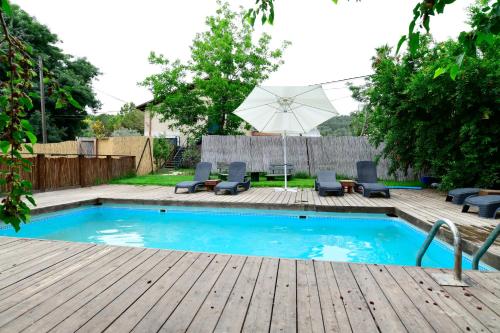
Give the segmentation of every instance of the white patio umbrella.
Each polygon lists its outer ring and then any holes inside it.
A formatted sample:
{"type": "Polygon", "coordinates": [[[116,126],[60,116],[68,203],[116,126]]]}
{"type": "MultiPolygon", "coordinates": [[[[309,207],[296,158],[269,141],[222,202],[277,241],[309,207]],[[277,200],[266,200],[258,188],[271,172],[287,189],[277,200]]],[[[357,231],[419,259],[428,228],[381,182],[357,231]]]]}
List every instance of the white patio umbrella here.
{"type": "MultiPolygon", "coordinates": [[[[310,86],[257,86],[233,113],[246,121],[261,132],[276,133],[282,134],[283,142],[284,166],[285,175],[287,174],[286,134],[303,134],[308,132],[317,126],[334,116],[339,115],[327,97],[321,85],[312,85],[310,86]]],[[[287,183],[287,177],[285,176],[285,191],[288,190],[287,183]]]]}

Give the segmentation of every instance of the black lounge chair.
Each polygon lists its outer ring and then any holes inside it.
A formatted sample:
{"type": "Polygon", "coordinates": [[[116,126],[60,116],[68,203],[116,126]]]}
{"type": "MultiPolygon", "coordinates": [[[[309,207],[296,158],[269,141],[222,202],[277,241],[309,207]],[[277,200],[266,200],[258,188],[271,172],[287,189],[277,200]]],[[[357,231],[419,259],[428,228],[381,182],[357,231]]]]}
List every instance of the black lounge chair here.
{"type": "Polygon", "coordinates": [[[482,196],[476,195],[474,196],[470,196],[465,199],[463,208],[461,212],[467,212],[470,206],[477,206],[479,209],[479,216],[487,218],[495,218],[497,213],[500,212],[500,195],[486,195],[482,196]]]}
{"type": "Polygon", "coordinates": [[[373,161],[358,161],[356,165],[358,178],[356,182],[356,190],[362,193],[364,197],[369,197],[375,193],[380,194],[384,194],[386,198],[390,198],[390,194],[389,189],[384,185],[377,182],[377,175],[376,166],[373,161]]]}
{"type": "Polygon", "coordinates": [[[246,175],[246,162],[233,162],[229,165],[227,181],[224,181],[216,185],[214,189],[214,193],[217,194],[221,191],[227,191],[234,195],[238,193],[238,188],[241,187],[247,190],[250,188],[250,180],[246,175]]]}
{"type": "Polygon", "coordinates": [[[446,201],[451,201],[452,203],[460,205],[463,204],[465,199],[470,196],[477,195],[479,194],[480,189],[478,188],[457,188],[459,189],[454,189],[448,192],[446,199],[446,201]]]}
{"type": "Polygon", "coordinates": [[[211,162],[199,162],[196,167],[194,179],[193,181],[185,181],[178,183],[175,187],[174,193],[177,193],[177,188],[184,188],[188,189],[188,193],[194,193],[199,186],[204,186],[205,181],[209,179],[212,166],[211,162]]]}
{"type": "Polygon", "coordinates": [[[344,191],[340,183],[336,179],[336,173],[333,171],[320,171],[317,173],[317,177],[315,181],[315,190],[318,191],[320,196],[326,196],[328,192],[333,193],[338,196],[344,196],[344,191]]]}

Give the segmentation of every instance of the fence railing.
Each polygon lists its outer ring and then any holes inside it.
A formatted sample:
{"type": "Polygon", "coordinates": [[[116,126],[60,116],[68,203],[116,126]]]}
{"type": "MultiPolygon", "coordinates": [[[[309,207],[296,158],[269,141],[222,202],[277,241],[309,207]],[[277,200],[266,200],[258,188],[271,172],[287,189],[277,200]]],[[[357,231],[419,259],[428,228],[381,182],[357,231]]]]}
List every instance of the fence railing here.
{"type": "MultiPolygon", "coordinates": [[[[21,177],[31,182],[35,191],[41,191],[74,187],[82,187],[96,185],[107,182],[112,179],[127,176],[135,173],[135,156],[111,155],[100,155],[91,157],[87,157],[83,155],[69,154],[62,156],[59,154],[37,154],[26,157],[32,164],[30,171],[21,171],[21,177]]],[[[0,187],[1,192],[5,191],[6,187],[0,187]]]]}

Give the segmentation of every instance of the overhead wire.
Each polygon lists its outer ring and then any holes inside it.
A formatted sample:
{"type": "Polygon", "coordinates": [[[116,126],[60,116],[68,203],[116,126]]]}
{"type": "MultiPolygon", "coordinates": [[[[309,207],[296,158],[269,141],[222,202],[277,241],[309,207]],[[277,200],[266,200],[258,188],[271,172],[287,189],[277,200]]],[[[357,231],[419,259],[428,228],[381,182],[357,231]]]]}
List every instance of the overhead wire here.
{"type": "MultiPolygon", "coordinates": [[[[58,114],[51,113],[50,117],[69,118],[79,118],[83,119],[89,116],[97,116],[105,114],[111,115],[119,113],[121,111],[109,111],[95,114],[90,113],[87,115],[66,115],[58,113],[58,114]]],[[[309,86],[316,85],[325,85],[355,80],[368,77],[372,75],[361,75],[363,76],[358,76],[340,79],[328,81],[320,83],[312,84],[309,86]]],[[[129,103],[122,99],[97,88],[94,88],[98,91],[114,99],[124,103],[129,103]]],[[[348,89],[348,87],[328,87],[323,89],[325,90],[342,89],[348,89]]],[[[181,109],[188,110],[197,108],[200,106],[194,105],[190,106],[186,106],[181,109]]],[[[350,95],[348,96],[344,96],[337,98],[330,99],[330,101],[334,101],[351,97],[350,95]]],[[[234,98],[235,99],[229,99],[225,102],[237,102],[242,100],[234,98]]]]}

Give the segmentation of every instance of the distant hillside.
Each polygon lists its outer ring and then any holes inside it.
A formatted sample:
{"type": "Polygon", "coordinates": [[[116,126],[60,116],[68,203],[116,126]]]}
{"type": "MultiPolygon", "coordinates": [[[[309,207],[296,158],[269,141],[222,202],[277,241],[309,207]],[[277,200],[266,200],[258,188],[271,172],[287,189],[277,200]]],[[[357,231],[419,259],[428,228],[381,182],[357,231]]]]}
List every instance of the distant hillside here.
{"type": "Polygon", "coordinates": [[[351,123],[351,116],[347,116],[343,115],[345,116],[340,116],[332,118],[326,122],[318,126],[318,130],[319,130],[322,136],[348,136],[353,135],[352,131],[350,127],[351,123]]]}

